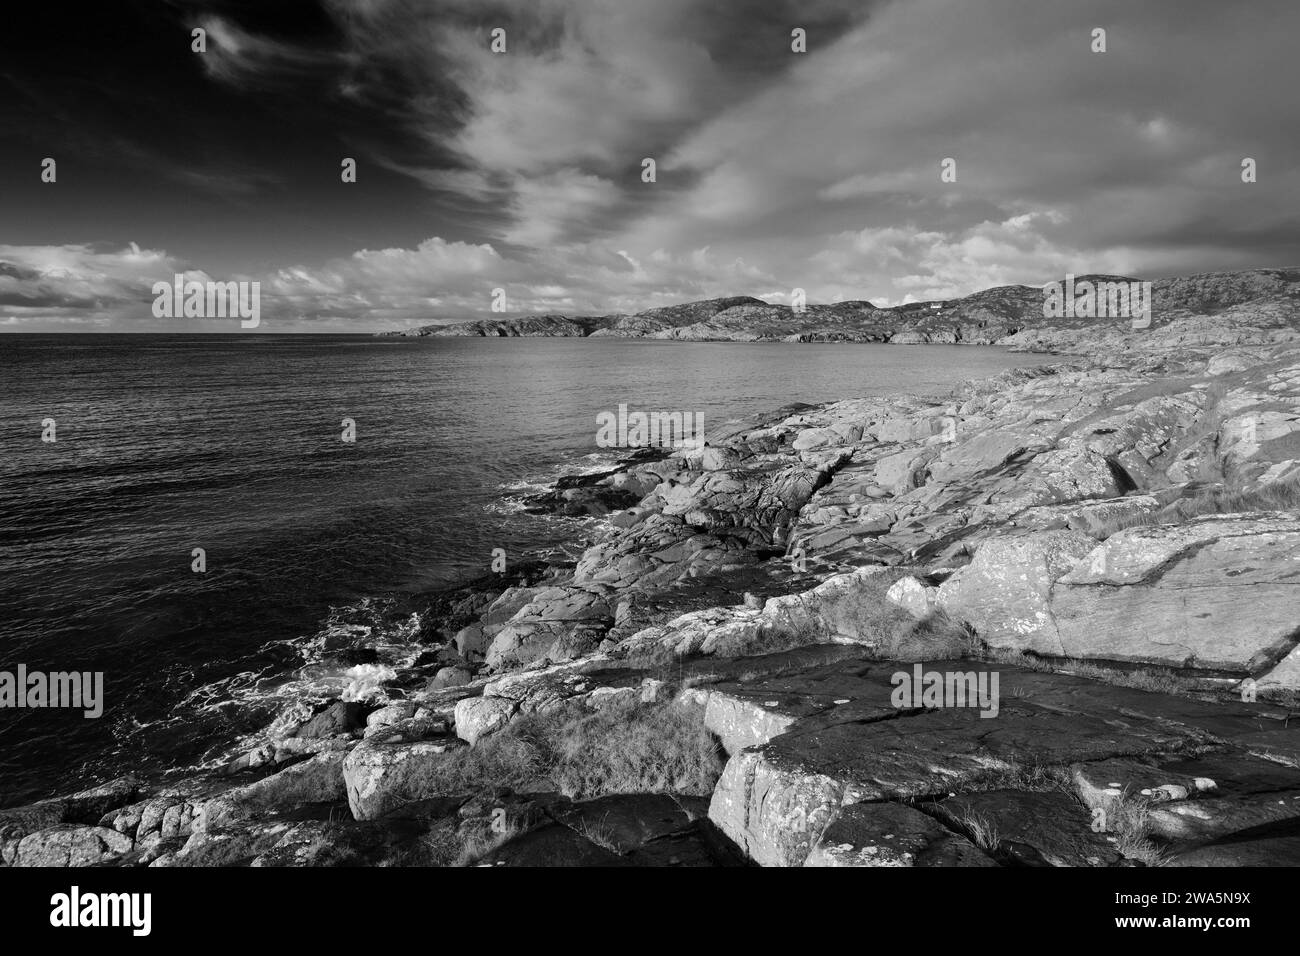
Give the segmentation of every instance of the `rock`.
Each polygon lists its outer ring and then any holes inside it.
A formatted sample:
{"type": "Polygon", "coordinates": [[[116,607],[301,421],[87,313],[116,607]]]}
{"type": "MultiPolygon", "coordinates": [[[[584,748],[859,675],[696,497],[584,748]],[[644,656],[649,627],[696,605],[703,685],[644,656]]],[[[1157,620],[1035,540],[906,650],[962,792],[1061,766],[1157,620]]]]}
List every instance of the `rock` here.
{"type": "Polygon", "coordinates": [[[611,850],[598,845],[570,828],[559,824],[552,824],[511,839],[482,858],[476,865],[490,867],[546,867],[628,866],[630,862],[611,850]]]}
{"type": "Polygon", "coordinates": [[[875,565],[831,577],[806,592],[768,599],[759,613],[744,605],[690,613],[638,632],[611,650],[615,657],[666,654],[677,656],[701,654],[731,657],[765,654],[820,643],[875,643],[880,636],[872,629],[872,616],[863,613],[865,607],[877,608],[884,593],[869,586],[873,578],[884,569],[875,565]]]}
{"type": "Polygon", "coordinates": [[[626,855],[654,841],[679,834],[692,828],[696,821],[707,816],[707,804],[696,797],[694,814],[684,807],[677,798],[667,794],[617,794],[571,804],[555,812],[556,819],[607,849],[620,855],[626,855]]]}
{"type": "Polygon", "coordinates": [[[132,839],[112,829],[97,826],[62,825],[29,833],[19,841],[9,865],[19,867],[78,867],[98,865],[125,854],[134,847],[132,839]]]}
{"type": "Polygon", "coordinates": [[[518,710],[518,705],[515,701],[501,697],[489,697],[485,696],[465,699],[457,703],[455,710],[455,730],[458,737],[472,746],[484,737],[504,727],[518,710]]]}
{"type": "Polygon", "coordinates": [[[924,448],[912,449],[881,458],[877,462],[875,472],[875,481],[882,488],[895,495],[902,495],[924,483],[923,477],[927,466],[939,455],[935,449],[924,448]]]}
{"type": "Polygon", "coordinates": [[[926,867],[949,866],[996,867],[996,863],[964,837],[947,829],[922,812],[898,803],[862,803],[847,807],[825,831],[803,865],[813,867],[926,867]]]}
{"type": "Polygon", "coordinates": [[[587,642],[592,647],[613,623],[612,610],[598,589],[567,587],[540,588],[529,602],[519,609],[497,633],[487,651],[486,664],[493,670],[521,666],[546,657],[552,648],[574,638],[575,631],[592,632],[587,642]]]}
{"type": "MultiPolygon", "coordinates": [[[[996,720],[983,719],[975,706],[897,710],[890,699],[898,663],[845,660],[820,670],[760,678],[744,684],[720,684],[710,688],[705,717],[734,749],[710,802],[710,820],[750,858],[763,865],[803,865],[824,830],[849,806],[869,802],[935,798],[1009,774],[1026,765],[1064,768],[1080,762],[1151,758],[1234,738],[1246,746],[1260,721],[1261,708],[1242,704],[1214,704],[1105,685],[1068,676],[972,662],[931,662],[924,666],[940,673],[999,670],[1002,697],[996,720]]],[[[1022,862],[1051,862],[1069,858],[1066,848],[1026,837],[1019,840],[1037,846],[1043,860],[1012,847],[1007,851],[1022,862]]],[[[1092,841],[1084,832],[1061,837],[1077,849],[1092,841]]],[[[1075,855],[1080,859],[1097,856],[1096,847],[1075,855]]]]}
{"type": "Polygon", "coordinates": [[[348,753],[340,750],[321,753],[248,785],[234,789],[204,802],[197,808],[191,827],[191,832],[204,832],[233,824],[263,810],[342,801],[347,795],[343,769],[348,753]]]}
{"type": "Polygon", "coordinates": [[[799,717],[796,713],[783,713],[770,706],[760,706],[742,695],[716,690],[708,693],[705,708],[705,723],[709,730],[719,738],[725,751],[730,755],[750,747],[763,744],[789,729],[799,717]]]}
{"type": "Polygon", "coordinates": [[[1088,535],[1064,529],[994,539],[983,544],[969,565],[960,569],[938,588],[937,604],[953,616],[971,623],[985,642],[994,647],[1008,647],[1050,654],[1062,654],[1062,643],[1052,624],[1052,585],[1092,551],[1097,542],[1088,535]]]}
{"type": "Polygon", "coordinates": [[[1115,500],[1067,505],[1061,511],[1062,517],[1068,527],[1074,530],[1083,532],[1095,538],[1105,538],[1114,522],[1121,519],[1138,523],[1156,515],[1164,505],[1161,498],[1154,495],[1130,495],[1115,500]]]}
{"type": "Polygon", "coordinates": [[[732,449],[707,446],[702,453],[700,459],[702,469],[706,471],[723,471],[736,467],[740,462],[740,456],[732,449]]]}
{"type": "Polygon", "coordinates": [[[350,733],[363,727],[366,709],[361,703],[349,701],[335,701],[314,716],[298,729],[296,736],[302,738],[318,738],[350,733]]]}
{"type": "Polygon", "coordinates": [[[1237,834],[1187,850],[1172,853],[1162,864],[1167,867],[1292,867],[1300,865],[1300,834],[1296,833],[1292,820],[1281,824],[1261,827],[1252,831],[1249,837],[1237,834]]]}
{"type": "Polygon", "coordinates": [[[1178,525],[1132,528],[1111,536],[1083,561],[1058,579],[1051,594],[1039,642],[1065,655],[1227,670],[1245,674],[1266,672],[1296,646],[1295,608],[1300,591],[1292,569],[1300,562],[1300,516],[1278,514],[1207,516],[1178,525]]]}
{"type": "Polygon", "coordinates": [[[397,701],[377,709],[369,714],[366,719],[366,728],[387,727],[408,719],[414,716],[418,705],[412,700],[397,701]]]}
{"type": "Polygon", "coordinates": [[[840,433],[830,428],[810,428],[802,431],[797,435],[792,443],[792,447],[798,451],[820,448],[830,445],[836,445],[844,443],[844,438],[840,433]]]}
{"type": "Polygon", "coordinates": [[[935,804],[933,810],[950,828],[968,831],[990,846],[994,854],[1024,866],[1110,866],[1119,863],[1120,855],[1113,840],[1093,829],[1093,818],[1069,795],[1060,791],[1030,792],[1003,789],[959,795],[935,804]]]}
{"type": "Polygon", "coordinates": [[[918,619],[927,617],[936,611],[938,599],[938,588],[927,585],[914,577],[908,576],[898,580],[885,592],[888,599],[906,610],[918,619]]]}
{"type": "Polygon", "coordinates": [[[1246,796],[1220,797],[1201,797],[1197,799],[1172,801],[1151,807],[1148,811],[1148,823],[1152,831],[1167,840],[1188,843],[1202,843],[1231,834],[1289,820],[1300,831],[1300,791],[1291,790],[1246,796]]]}
{"type": "Polygon", "coordinates": [[[482,660],[491,642],[491,637],[482,625],[470,625],[456,632],[452,639],[454,645],[458,653],[466,660],[482,660]]]}
{"type": "Polygon", "coordinates": [[[106,815],[139,799],[143,792],[141,782],[132,776],[124,776],[102,785],[77,792],[69,796],[45,800],[23,807],[0,810],[0,845],[11,840],[15,844],[22,836],[37,831],[56,827],[62,824],[96,824],[106,815]]]}
{"type": "Polygon", "coordinates": [[[454,741],[443,739],[416,741],[372,737],[364,740],[349,752],[342,765],[348,803],[354,818],[360,821],[377,819],[406,804],[431,797],[447,795],[439,790],[443,782],[437,771],[448,751],[453,749],[454,741]]]}
{"type": "Polygon", "coordinates": [[[291,828],[289,823],[276,822],[264,824],[243,824],[237,829],[226,831],[195,831],[175,854],[155,859],[149,866],[224,867],[247,865],[256,857],[273,849],[291,828]]]}
{"type": "Polygon", "coordinates": [[[429,682],[428,688],[433,690],[451,687],[464,686],[472,681],[473,673],[469,668],[457,666],[441,668],[429,682]]]}
{"type": "Polygon", "coordinates": [[[1217,781],[1209,777],[1195,776],[1144,763],[1116,759],[1078,765],[1072,768],[1073,781],[1079,797],[1087,807],[1112,812],[1121,802],[1146,805],[1213,792],[1218,788],[1217,781]]]}

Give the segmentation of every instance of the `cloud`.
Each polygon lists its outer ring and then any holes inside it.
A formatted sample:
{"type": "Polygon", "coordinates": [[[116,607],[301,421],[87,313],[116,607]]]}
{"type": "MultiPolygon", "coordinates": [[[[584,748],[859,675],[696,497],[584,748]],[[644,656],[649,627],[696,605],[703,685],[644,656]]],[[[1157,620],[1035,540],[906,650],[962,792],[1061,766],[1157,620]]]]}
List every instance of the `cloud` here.
{"type": "Polygon", "coordinates": [[[275,304],[263,312],[284,327],[288,325],[377,329],[490,317],[494,290],[503,288],[509,313],[566,312],[580,314],[631,312],[654,306],[714,295],[723,285],[735,291],[770,281],[770,277],[741,261],[727,261],[702,248],[678,256],[659,249],[640,261],[598,242],[554,246],[520,255],[508,255],[488,244],[471,244],[431,238],[413,248],[367,249],[317,268],[302,266],[279,270],[264,281],[262,294],[275,304]]]}
{"type": "Polygon", "coordinates": [[[196,22],[206,33],[206,48],[199,59],[203,69],[214,79],[237,87],[248,88],[277,86],[314,74],[323,68],[335,69],[356,63],[354,58],[341,51],[276,40],[247,31],[233,21],[218,15],[205,15],[196,22]]]}
{"type": "Polygon", "coordinates": [[[1286,264],[1300,248],[1277,240],[1298,217],[1278,200],[1300,188],[1295,138],[1300,104],[1278,93],[1294,82],[1295,68],[1275,30],[1284,22],[1300,27],[1300,9],[1275,1],[1246,16],[1236,9],[1208,3],[1180,4],[1180,30],[1168,30],[1168,12],[1158,4],[1092,3],[1081,19],[1075,6],[1044,6],[1029,17],[1018,0],[976,5],[940,0],[888,4],[799,63],[786,78],[690,132],[661,165],[661,179],[693,178],[693,186],[670,196],[638,226],[640,234],[665,247],[702,240],[786,272],[817,273],[817,264],[837,263],[842,285],[860,280],[859,293],[895,298],[921,288],[962,292],[1002,279],[1041,281],[1042,270],[1069,263],[1081,271],[1121,265],[1139,271],[1172,266],[1179,271],[1286,264]],[[1242,156],[1268,155],[1272,180],[1267,186],[1246,186],[1239,177],[1242,156]],[[1090,52],[1091,27],[1108,26],[1108,53],[1090,52]],[[957,182],[940,182],[940,162],[956,159],[957,182]],[[1245,61],[1252,64],[1251,80],[1233,75],[1245,61]],[[861,249],[863,237],[876,237],[871,250],[861,249]]]}
{"type": "MultiPolygon", "coordinates": [[[[338,97],[409,137],[399,142],[388,130],[365,143],[373,161],[443,194],[456,194],[485,238],[513,244],[581,240],[619,228],[653,202],[640,180],[642,159],[667,156],[684,136],[780,80],[798,59],[790,50],[790,25],[798,23],[816,37],[829,37],[867,16],[877,3],[853,0],[745,0],[725,5],[706,0],[658,0],[654,3],[609,3],[604,0],[511,0],[499,2],[375,0],[327,2],[338,36],[290,42],[256,34],[220,17],[209,16],[210,52],[203,65],[215,81],[240,88],[286,87],[308,74],[327,78],[338,97]],[[491,30],[506,29],[506,53],[491,51],[491,30]]],[[[683,188],[677,181],[657,190],[664,195],[683,188]]]]}
{"type": "MultiPolygon", "coordinates": [[[[1028,5],[1023,0],[863,2],[857,0],[615,3],[598,0],[328,0],[333,32],[289,41],[211,15],[209,77],[224,88],[257,91],[324,76],[349,107],[373,117],[372,160],[403,177],[431,215],[397,245],[314,261],[286,238],[284,259],[260,269],[269,327],[378,328],[490,316],[491,289],[504,288],[514,311],[620,312],[707,296],[806,289],[811,302],[860,297],[889,302],[960,295],[1005,282],[1038,284],[1067,272],[1117,272],[1144,277],[1220,269],[1294,265],[1300,254],[1300,216],[1289,199],[1300,192],[1300,108],[1292,43],[1300,17],[1293,0],[1259,0],[1248,7],[1201,0],[1179,2],[1175,28],[1168,5],[1117,0],[1028,5]],[[1259,183],[1242,183],[1239,164],[1245,155],[1259,160],[1259,183]],[[790,52],[790,26],[808,29],[808,54],[790,52]],[[506,27],[508,53],[492,54],[488,31],[506,27]],[[1108,52],[1091,52],[1091,30],[1106,27],[1108,52]],[[641,182],[641,159],[657,159],[657,182],[641,182]],[[957,181],[940,181],[940,162],[955,159],[957,181]]],[[[65,308],[82,317],[124,303],[131,269],[144,274],[156,265],[74,245],[12,248],[0,260],[0,292],[8,310],[65,308]],[[61,255],[85,273],[37,271],[61,255]]],[[[193,185],[237,191],[253,169],[232,181],[204,179],[193,185]]]]}
{"type": "Polygon", "coordinates": [[[152,297],[149,284],[182,271],[178,262],[162,251],[144,249],[133,243],[117,250],[99,250],[87,245],[45,246],[0,245],[0,316],[14,326],[40,328],[65,324],[115,328],[134,319],[147,324],[152,297]]]}

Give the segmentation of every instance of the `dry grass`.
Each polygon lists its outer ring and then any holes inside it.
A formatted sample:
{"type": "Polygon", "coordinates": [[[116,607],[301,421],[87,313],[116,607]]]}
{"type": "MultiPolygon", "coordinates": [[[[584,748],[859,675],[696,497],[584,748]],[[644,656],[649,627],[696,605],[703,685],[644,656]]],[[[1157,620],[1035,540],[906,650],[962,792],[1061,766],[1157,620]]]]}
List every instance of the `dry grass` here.
{"type": "Polygon", "coordinates": [[[1159,667],[1140,667],[1129,669],[1110,667],[1090,661],[1075,659],[1051,661],[1008,648],[990,648],[982,655],[984,659],[1013,665],[1028,670],[1045,673],[1061,673],[1100,681],[1108,684],[1159,693],[1184,696],[1198,695],[1202,693],[1194,678],[1181,676],[1175,669],[1159,667]]]}
{"type": "MultiPolygon", "coordinates": [[[[903,661],[955,659],[967,656],[976,645],[972,628],[939,610],[919,620],[887,597],[888,587],[908,573],[903,569],[895,569],[860,584],[853,593],[840,599],[835,608],[836,617],[851,619],[860,640],[870,649],[872,655],[881,659],[903,661]]],[[[820,619],[795,621],[796,646],[824,642],[831,634],[815,630],[826,626],[820,619]]]]}
{"type": "Polygon", "coordinates": [[[1165,851],[1156,845],[1150,838],[1149,812],[1146,806],[1121,796],[1110,803],[1106,810],[1106,831],[1115,838],[1116,849],[1126,858],[1139,861],[1148,866],[1161,866],[1165,861],[1165,851]]]}
{"type": "Polygon", "coordinates": [[[906,619],[893,622],[879,651],[881,655],[891,660],[912,661],[955,659],[974,656],[981,647],[970,626],[939,610],[918,621],[905,611],[906,619]]]}
{"type": "Polygon", "coordinates": [[[666,792],[696,795],[710,794],[723,766],[719,744],[705,728],[698,707],[677,702],[665,704],[614,704],[595,712],[569,708],[546,714],[521,717],[474,747],[455,751],[437,765],[433,791],[452,794],[504,787],[523,792],[557,790],[574,799],[588,799],[608,794],[666,792]]]}
{"type": "Polygon", "coordinates": [[[1004,769],[991,771],[981,776],[957,792],[996,790],[1014,790],[1028,792],[1073,791],[1069,771],[1062,767],[1035,762],[1017,762],[1004,769]]]}
{"type": "Polygon", "coordinates": [[[724,765],[719,743],[705,727],[700,709],[683,703],[609,708],[563,725],[554,739],[557,758],[551,774],[565,794],[580,800],[613,793],[674,793],[703,796],[711,794],[724,765]]]}
{"type": "Polygon", "coordinates": [[[1172,695],[1189,694],[1189,684],[1168,668],[1140,668],[1132,670],[1109,668],[1085,661],[1070,661],[1061,666],[1060,670],[1075,676],[1098,680],[1113,685],[1172,695]]]}
{"type": "Polygon", "coordinates": [[[516,825],[508,824],[505,828],[498,830],[476,827],[467,832],[463,829],[457,831],[455,850],[449,862],[434,865],[447,865],[457,867],[471,867],[476,865],[485,857],[524,831],[516,825]]]}
{"type": "Polygon", "coordinates": [[[1300,510],[1300,479],[1276,482],[1254,488],[1226,487],[1203,492],[1195,496],[1177,500],[1159,511],[1144,513],[1138,511],[1117,515],[1100,526],[1097,533],[1103,539],[1128,528],[1179,522],[1203,515],[1300,510]]]}
{"type": "Polygon", "coordinates": [[[359,865],[413,867],[473,867],[492,852],[529,828],[508,821],[502,828],[495,828],[483,820],[459,820],[451,818],[435,822],[427,831],[397,844],[377,858],[354,854],[334,862],[352,866],[359,865]]]}
{"type": "Polygon", "coordinates": [[[1000,835],[995,824],[987,817],[968,808],[964,808],[958,817],[957,821],[968,837],[976,846],[985,851],[992,852],[996,850],[1000,841],[1000,835]]]}
{"type": "Polygon", "coordinates": [[[989,661],[1014,665],[1023,669],[1038,672],[1054,672],[1060,669],[1049,661],[1013,648],[986,648],[980,657],[989,661]]]}
{"type": "Polygon", "coordinates": [[[622,853],[622,849],[615,837],[613,830],[603,822],[591,822],[584,819],[579,822],[575,829],[591,843],[617,854],[622,853]]]}

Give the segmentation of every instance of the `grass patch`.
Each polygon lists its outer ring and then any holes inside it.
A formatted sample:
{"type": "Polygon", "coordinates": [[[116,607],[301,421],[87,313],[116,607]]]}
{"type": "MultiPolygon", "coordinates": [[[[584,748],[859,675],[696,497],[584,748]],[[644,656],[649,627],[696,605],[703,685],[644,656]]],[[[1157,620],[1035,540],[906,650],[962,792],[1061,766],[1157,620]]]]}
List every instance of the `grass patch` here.
{"type": "Polygon", "coordinates": [[[971,626],[952,617],[942,610],[938,610],[919,620],[903,610],[906,619],[894,621],[879,652],[882,656],[892,660],[909,661],[956,659],[975,656],[981,646],[971,626]]]}
{"type": "Polygon", "coordinates": [[[724,765],[720,744],[704,726],[702,709],[682,703],[606,709],[562,725],[553,739],[557,756],[551,775],[565,794],[581,800],[616,793],[672,793],[702,796],[711,794],[724,765]]]}
{"type": "Polygon", "coordinates": [[[1106,809],[1106,832],[1114,837],[1116,849],[1126,858],[1141,862],[1147,866],[1161,866],[1165,861],[1165,851],[1154,843],[1150,837],[1149,809],[1142,804],[1122,796],[1113,800],[1106,809]]]}
{"type": "Polygon", "coordinates": [[[1113,685],[1172,695],[1187,695],[1190,691],[1188,683],[1168,668],[1141,668],[1130,670],[1107,668],[1091,662],[1071,660],[1059,668],[1072,675],[1101,681],[1113,685]]]}
{"type": "Polygon", "coordinates": [[[1155,512],[1142,513],[1137,511],[1120,514],[1101,524],[1096,533],[1103,539],[1128,528],[1174,523],[1205,515],[1300,510],[1300,478],[1281,482],[1276,482],[1252,488],[1226,487],[1208,490],[1193,496],[1180,499],[1155,512]]]}
{"type": "MultiPolygon", "coordinates": [[[[973,629],[939,609],[920,619],[886,597],[889,587],[908,573],[903,569],[892,569],[862,583],[835,603],[830,615],[843,621],[851,621],[860,641],[871,656],[886,660],[911,661],[954,659],[968,656],[976,644],[973,629]]],[[[822,617],[801,614],[784,627],[784,622],[773,629],[773,641],[789,641],[792,634],[795,647],[828,641],[834,635],[822,617]]]]}
{"type": "Polygon", "coordinates": [[[474,827],[467,832],[463,826],[454,832],[447,856],[448,862],[430,864],[457,867],[472,867],[485,857],[524,831],[524,829],[513,824],[507,824],[503,829],[495,830],[480,826],[474,827]]]}
{"type": "Polygon", "coordinates": [[[1076,659],[1052,661],[1009,648],[988,648],[980,656],[985,660],[1013,665],[1024,669],[1042,673],[1056,673],[1096,680],[1112,685],[1171,695],[1202,697],[1205,692],[1198,684],[1196,676],[1185,676],[1170,668],[1154,667],[1140,667],[1129,669],[1107,666],[1091,661],[1076,659]]]}
{"type": "Polygon", "coordinates": [[[978,655],[981,659],[991,662],[1010,664],[1026,670],[1037,672],[1055,672],[1060,669],[1047,660],[1012,648],[997,648],[987,647],[978,655]]]}
{"type": "Polygon", "coordinates": [[[1014,790],[1028,792],[1073,791],[1068,770],[1063,767],[1033,762],[1013,764],[1005,769],[991,771],[958,792],[997,790],[1014,790]]]}

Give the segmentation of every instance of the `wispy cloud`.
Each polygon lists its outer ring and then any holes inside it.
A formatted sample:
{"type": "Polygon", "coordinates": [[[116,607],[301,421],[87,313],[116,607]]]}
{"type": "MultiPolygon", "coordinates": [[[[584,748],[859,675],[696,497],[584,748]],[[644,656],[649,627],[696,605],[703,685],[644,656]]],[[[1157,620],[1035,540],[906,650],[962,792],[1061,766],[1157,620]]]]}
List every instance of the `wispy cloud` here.
{"type": "MultiPolygon", "coordinates": [[[[1030,5],[1021,0],[929,0],[714,3],[708,0],[615,4],[594,0],[430,0],[323,0],[330,29],[291,37],[211,13],[208,81],[269,109],[315,109],[301,90],[322,91],[368,121],[353,137],[367,164],[399,177],[429,221],[350,255],[308,256],[312,235],[286,233],[280,258],[253,266],[267,286],[269,322],[364,328],[486,316],[494,287],[504,287],[515,311],[624,312],[691,297],[806,289],[811,301],[867,297],[885,303],[957,295],[1008,282],[1040,283],[1068,271],[1163,275],[1215,269],[1294,265],[1300,257],[1300,216],[1290,198],[1300,193],[1300,100],[1289,94],[1300,74],[1291,47],[1300,19],[1294,0],[1260,0],[1247,6],[1199,0],[1134,4],[1125,0],[1030,5]],[[1259,182],[1243,184],[1239,164],[1247,155],[1259,161],[1259,182]],[[507,53],[491,53],[490,29],[507,29],[507,53]],[[808,53],[789,49],[794,26],[808,30],[808,53]],[[1107,53],[1091,51],[1091,30],[1107,30],[1107,53]],[[657,160],[657,182],[640,179],[645,156],[657,160]],[[956,161],[956,182],[939,179],[944,158],[956,161]]],[[[255,163],[176,169],[168,177],[230,196],[274,193],[280,171],[255,163]]],[[[86,311],[87,286],[46,277],[42,288],[86,311]]],[[[11,293],[33,298],[29,280],[10,275],[11,293]]],[[[265,217],[282,211],[268,195],[265,217]]],[[[247,229],[262,229],[254,210],[247,229]]]]}

